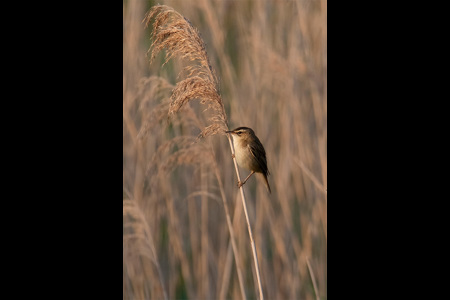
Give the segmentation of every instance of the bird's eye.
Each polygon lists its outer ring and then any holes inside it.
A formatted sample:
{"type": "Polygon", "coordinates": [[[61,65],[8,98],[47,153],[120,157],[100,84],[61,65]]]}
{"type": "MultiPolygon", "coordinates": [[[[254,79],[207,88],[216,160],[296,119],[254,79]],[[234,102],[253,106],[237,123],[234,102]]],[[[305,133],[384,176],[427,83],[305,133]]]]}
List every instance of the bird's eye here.
{"type": "Polygon", "coordinates": [[[241,135],[242,132],[237,132],[237,135],[241,135]]]}

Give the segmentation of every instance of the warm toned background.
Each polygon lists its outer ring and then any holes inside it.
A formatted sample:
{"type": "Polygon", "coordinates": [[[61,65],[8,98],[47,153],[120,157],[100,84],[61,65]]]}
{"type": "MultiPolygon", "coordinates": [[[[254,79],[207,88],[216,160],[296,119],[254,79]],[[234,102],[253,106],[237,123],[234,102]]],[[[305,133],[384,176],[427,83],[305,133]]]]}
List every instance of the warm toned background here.
{"type": "MultiPolygon", "coordinates": [[[[201,140],[192,147],[192,140],[208,122],[204,108],[196,101],[190,103],[187,110],[168,121],[166,109],[171,90],[184,63],[177,58],[162,66],[164,52],[150,65],[146,53],[151,43],[150,29],[145,29],[142,21],[147,11],[157,3],[168,5],[189,19],[202,35],[211,63],[220,79],[220,89],[231,129],[240,126],[252,127],[266,149],[272,194],[268,194],[262,182],[252,177],[245,186],[249,212],[259,258],[264,295],[266,299],[327,299],[327,10],[327,0],[269,1],[234,0],[134,1],[123,1],[123,223],[123,299],[240,299],[241,295],[220,190],[224,191],[229,207],[243,270],[246,297],[254,300],[258,296],[250,245],[228,141],[224,135],[214,135],[201,140]],[[214,167],[220,170],[220,179],[216,176],[214,167]]],[[[241,178],[245,178],[249,172],[241,170],[241,178]]]]}

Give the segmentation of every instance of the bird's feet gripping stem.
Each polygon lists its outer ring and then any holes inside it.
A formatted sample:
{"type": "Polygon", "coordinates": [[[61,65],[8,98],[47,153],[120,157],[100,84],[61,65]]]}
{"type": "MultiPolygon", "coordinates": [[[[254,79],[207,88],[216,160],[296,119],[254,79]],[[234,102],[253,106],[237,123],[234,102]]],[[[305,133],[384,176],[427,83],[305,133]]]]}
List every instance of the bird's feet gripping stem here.
{"type": "Polygon", "coordinates": [[[251,172],[243,182],[239,181],[238,182],[238,188],[239,188],[246,183],[246,181],[256,172],[252,170],[251,172]]]}

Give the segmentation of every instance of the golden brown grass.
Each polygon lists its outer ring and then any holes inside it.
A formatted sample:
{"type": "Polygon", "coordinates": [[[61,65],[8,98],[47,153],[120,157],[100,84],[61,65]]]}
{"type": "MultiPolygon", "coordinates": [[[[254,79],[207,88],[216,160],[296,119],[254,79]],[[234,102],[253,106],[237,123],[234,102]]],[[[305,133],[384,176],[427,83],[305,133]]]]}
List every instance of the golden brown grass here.
{"type": "MultiPolygon", "coordinates": [[[[212,115],[209,119],[210,124],[200,133],[199,138],[224,132],[228,129],[228,122],[223,103],[218,91],[218,82],[206,52],[204,44],[197,31],[188,20],[169,6],[157,5],[151,8],[144,19],[146,28],[153,20],[152,36],[154,41],[151,46],[152,52],[151,61],[163,49],[167,50],[165,65],[173,56],[178,55],[184,59],[196,63],[183,68],[189,71],[186,78],[178,83],[172,91],[169,116],[177,112],[190,101],[194,99],[200,99],[202,104],[212,111],[212,115]]],[[[193,161],[197,157],[204,161],[214,161],[210,150],[204,147],[200,149],[183,146],[178,143],[182,149],[168,159],[177,164],[193,161]]],[[[240,187],[241,197],[245,213],[255,267],[256,279],[258,284],[259,298],[264,300],[256,248],[248,215],[246,200],[243,187],[240,187]]],[[[226,197],[220,184],[223,202],[227,219],[231,242],[237,267],[237,273],[243,299],[246,297],[239,261],[239,254],[236,249],[233,230],[230,219],[226,197]]],[[[240,182],[240,175],[234,154],[234,150],[230,134],[228,138],[237,176],[240,182]]],[[[221,184],[220,174],[216,165],[215,166],[217,181],[221,184]]],[[[207,215],[206,204],[202,209],[202,215],[207,215]]],[[[209,286],[205,285],[203,290],[209,290],[209,286]]]]}
{"type": "Polygon", "coordinates": [[[203,97],[185,92],[203,82],[186,83],[176,96],[185,99],[181,107],[174,106],[169,122],[166,115],[174,101],[172,92],[178,83],[192,75],[207,80],[209,65],[216,67],[224,113],[232,127],[248,126],[253,128],[266,149],[272,190],[270,197],[260,182],[251,179],[245,184],[249,218],[254,230],[254,239],[259,258],[264,296],[268,299],[326,299],[327,269],[326,257],[327,251],[327,188],[326,23],[326,1],[162,1],[188,18],[201,32],[210,62],[197,69],[199,59],[183,65],[182,54],[176,54],[166,64],[166,49],[155,55],[150,65],[146,57],[151,30],[145,30],[142,21],[150,7],[144,1],[124,1],[123,114],[124,256],[123,291],[124,299],[235,299],[249,298],[257,298],[258,294],[245,220],[227,143],[220,133],[224,120],[211,120],[222,108],[213,101],[201,103],[203,97]],[[238,253],[241,280],[239,280],[233,253],[238,253]],[[196,139],[211,124],[217,126],[201,139],[196,139]],[[230,237],[230,226],[234,235],[234,246],[230,237]],[[228,200],[229,208],[222,200],[228,200]]]}

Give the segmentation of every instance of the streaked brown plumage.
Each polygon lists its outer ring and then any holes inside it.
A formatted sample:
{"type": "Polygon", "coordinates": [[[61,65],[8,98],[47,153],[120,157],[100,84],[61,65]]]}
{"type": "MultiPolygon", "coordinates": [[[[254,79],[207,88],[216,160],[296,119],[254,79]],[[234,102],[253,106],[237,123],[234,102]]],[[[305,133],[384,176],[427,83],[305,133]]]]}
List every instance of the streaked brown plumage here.
{"type": "Polygon", "coordinates": [[[226,133],[230,133],[233,138],[235,153],[235,157],[238,164],[240,166],[251,171],[251,172],[243,182],[238,182],[239,187],[243,185],[250,177],[254,173],[261,173],[265,181],[267,189],[271,193],[270,185],[269,185],[267,177],[270,173],[268,170],[267,165],[266,154],[263,146],[260,141],[251,128],[245,127],[239,127],[231,131],[226,131],[226,133]]]}

